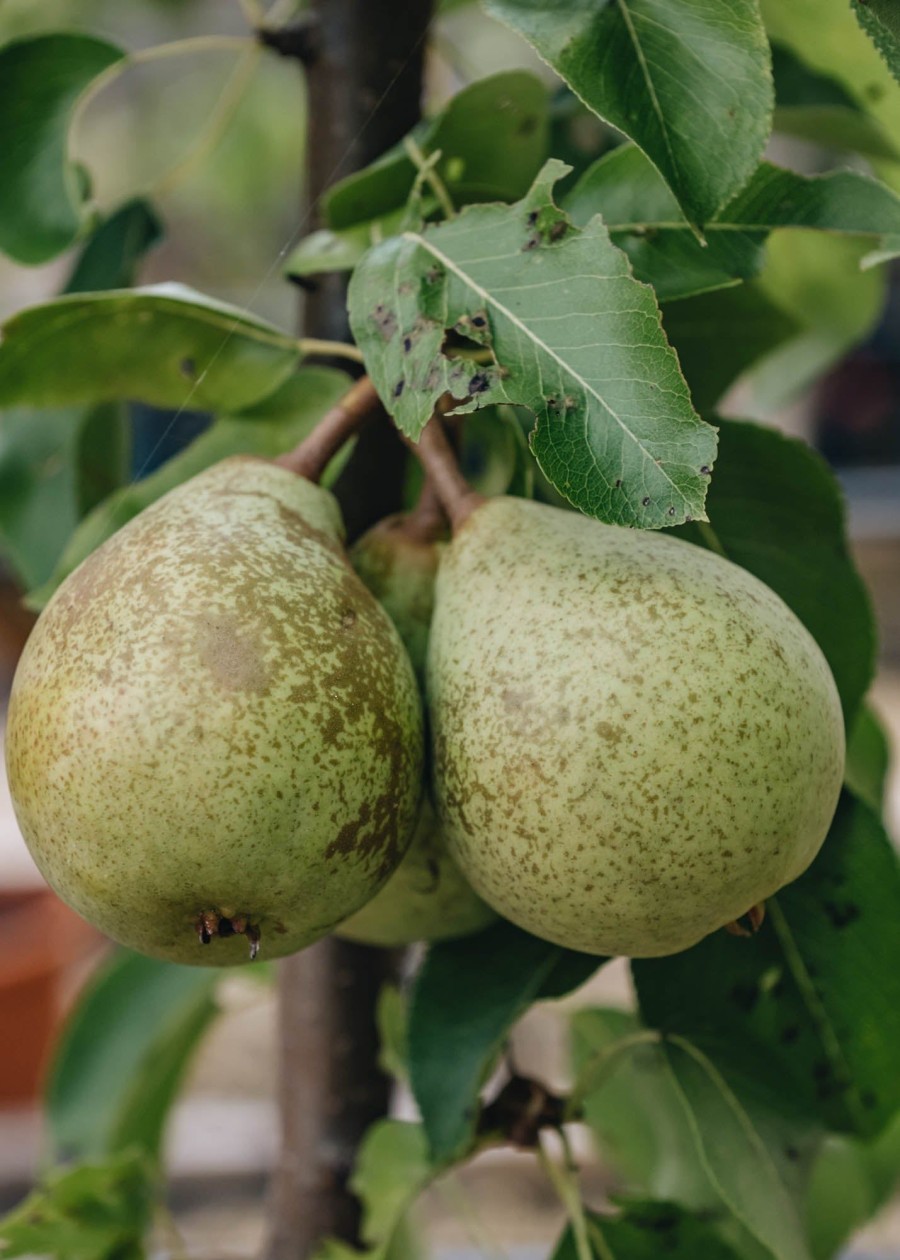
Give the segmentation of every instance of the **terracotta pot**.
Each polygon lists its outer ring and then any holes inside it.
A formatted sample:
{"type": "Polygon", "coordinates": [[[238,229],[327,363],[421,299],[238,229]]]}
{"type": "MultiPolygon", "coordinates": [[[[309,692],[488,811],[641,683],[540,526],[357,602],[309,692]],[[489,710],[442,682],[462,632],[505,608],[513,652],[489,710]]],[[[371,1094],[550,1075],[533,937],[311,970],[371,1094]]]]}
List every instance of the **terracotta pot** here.
{"type": "Polygon", "coordinates": [[[46,888],[0,894],[0,1028],[4,1029],[3,1048],[0,1057],[0,1106],[19,1105],[32,1101],[39,1092],[43,1073],[64,1011],[90,957],[102,943],[102,937],[46,888]]]}

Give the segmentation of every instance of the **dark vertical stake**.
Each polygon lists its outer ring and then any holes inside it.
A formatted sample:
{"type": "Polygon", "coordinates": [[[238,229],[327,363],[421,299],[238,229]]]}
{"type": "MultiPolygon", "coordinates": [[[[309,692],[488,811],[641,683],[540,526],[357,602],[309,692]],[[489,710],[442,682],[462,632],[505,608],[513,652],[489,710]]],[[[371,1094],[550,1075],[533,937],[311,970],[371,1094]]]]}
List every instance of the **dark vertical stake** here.
{"type": "MultiPolygon", "coordinates": [[[[370,1123],[386,1112],[389,1084],[378,1070],[375,1004],[381,984],[393,969],[390,955],[329,937],[281,964],[279,987],[281,1030],[279,1099],[283,1130],[281,1155],[273,1186],[266,1260],[305,1260],[325,1234],[358,1243],[359,1212],[346,1186],[359,1140],[370,1123]]],[[[419,120],[425,38],[434,0],[314,0],[309,9],[310,32],[297,42],[307,65],[309,120],[307,134],[308,199],[313,205],[329,183],[367,164],[401,138],[419,120]]],[[[387,424],[373,425],[360,442],[338,489],[351,535],[397,506],[403,464],[399,444],[387,424]]],[[[342,340],[347,334],[344,277],[327,277],[305,298],[304,331],[311,336],[342,340]]]]}

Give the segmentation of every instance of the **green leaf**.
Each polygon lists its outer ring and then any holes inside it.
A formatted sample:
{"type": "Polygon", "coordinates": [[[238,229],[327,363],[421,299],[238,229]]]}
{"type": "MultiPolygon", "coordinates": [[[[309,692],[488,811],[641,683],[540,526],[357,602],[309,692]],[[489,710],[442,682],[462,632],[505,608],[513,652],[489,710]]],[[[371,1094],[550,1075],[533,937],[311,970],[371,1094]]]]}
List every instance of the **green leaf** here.
{"type": "Polygon", "coordinates": [[[138,198],[124,204],[96,228],[82,248],[65,288],[66,293],[93,292],[129,288],[134,284],[138,265],[148,251],[163,238],[163,225],[149,201],[138,198]]]}
{"type": "Polygon", "coordinates": [[[858,710],[854,721],[848,732],[848,737],[845,779],[847,786],[875,812],[880,814],[884,806],[886,784],[890,761],[890,746],[884,727],[870,706],[862,705],[858,710]]]}
{"type": "Polygon", "coordinates": [[[663,1070],[657,1048],[650,1043],[626,1053],[618,1051],[641,1034],[641,1026],[634,1013],[618,1010],[589,1008],[575,1012],[570,1024],[576,1090],[583,1081],[589,1087],[583,1103],[584,1118],[594,1136],[604,1161],[614,1169],[617,1179],[632,1193],[644,1193],[657,1198],[675,1201],[691,1209],[706,1209],[717,1202],[715,1191],[697,1155],[695,1136],[684,1122],[682,1109],[669,1074],[663,1070]],[[606,1071],[597,1074],[594,1065],[609,1065],[606,1071]]]}
{"type": "MultiPolygon", "coordinates": [[[[538,78],[523,71],[510,71],[483,78],[460,91],[436,118],[414,130],[413,137],[426,158],[439,151],[442,155],[435,168],[456,206],[485,201],[514,201],[526,193],[546,156],[549,116],[548,92],[538,78]]],[[[416,180],[417,167],[402,142],[366,169],[341,180],[326,193],[322,207],[328,227],[335,230],[368,224],[404,206],[416,180]]]]}
{"type": "Polygon", "coordinates": [[[808,1260],[809,1254],[799,1215],[760,1129],[713,1063],[696,1045],[681,1037],[667,1037],[661,1044],[661,1053],[687,1122],[693,1132],[700,1158],[721,1201],[748,1237],[765,1247],[778,1260],[808,1260]]]}
{"type": "Polygon", "coordinates": [[[214,970],[178,966],[120,950],[87,986],[67,1022],[56,1051],[46,1087],[46,1111],[50,1142],[56,1159],[101,1159],[134,1146],[151,1158],[157,1159],[165,1123],[192,1053],[218,1011],[213,995],[219,974],[214,970]]]}
{"type": "MultiPolygon", "coordinates": [[[[274,393],[237,417],[220,417],[189,446],[150,475],[113,493],[78,524],[49,579],[29,594],[28,603],[33,608],[42,608],[56,588],[93,550],[146,507],[173,488],[222,459],[238,453],[270,458],[290,449],[306,436],[325,412],[335,404],[348,387],[348,377],[332,368],[301,368],[274,393]]],[[[332,485],[349,452],[346,448],[330,465],[322,479],[324,485],[332,485]]]]}
{"type": "Polygon", "coordinates": [[[664,308],[663,321],[668,339],[677,353],[681,369],[689,385],[694,405],[702,412],[709,412],[743,373],[780,347],[797,339],[804,329],[796,318],[779,307],[755,281],[739,287],[701,295],[669,304],[664,308]]]}
{"type": "MultiPolygon", "coordinates": [[[[79,520],[126,479],[130,467],[131,431],[125,410],[121,405],[101,404],[40,410],[10,409],[0,414],[0,548],[26,590],[47,582],[79,520]]],[[[140,258],[158,241],[162,228],[146,201],[129,202],[96,229],[83,248],[67,285],[70,291],[131,285],[140,258]]]]}
{"type": "Polygon", "coordinates": [[[874,159],[900,160],[900,149],[879,121],[870,115],[837,79],[814,70],[785,45],[773,44],[772,52],[776,99],[774,131],[795,136],[825,147],[859,153],[874,159]]]}
{"type": "Polygon", "coordinates": [[[609,1136],[625,1134],[628,1179],[642,1193],[679,1202],[690,1211],[710,1214],[720,1222],[719,1236],[734,1243],[739,1254],[757,1258],[760,1253],[783,1260],[808,1260],[797,1203],[783,1173],[782,1162],[772,1149],[767,1116],[757,1105],[751,1110],[698,1044],[679,1035],[651,1034],[617,1036],[607,1012],[590,1013],[579,1024],[579,1035],[588,1041],[581,1054],[600,1053],[605,1071],[588,1101],[588,1116],[598,1128],[602,1150],[609,1136]],[[637,1142],[628,1131],[630,1107],[644,1140],[637,1142]]]}
{"type": "Polygon", "coordinates": [[[802,228],[844,235],[866,236],[879,243],[900,231],[900,198],[880,182],[855,172],[842,171],[810,177],[762,162],[744,189],[705,225],[705,245],[698,242],[661,177],[636,146],[626,145],[610,152],[589,168],[565,201],[565,208],[579,226],[600,212],[614,240],[630,257],[636,277],[654,286],[660,301],[672,300],[727,286],[759,274],[765,260],[763,246],[769,233],[778,228],[802,228]]]}
{"type": "Polygon", "coordinates": [[[397,985],[387,983],[382,986],[376,1009],[376,1018],[379,1035],[379,1066],[383,1072],[401,1081],[408,1079],[408,1002],[406,996],[397,985]]]}
{"type": "Polygon", "coordinates": [[[325,1238],[316,1249],[313,1260],[403,1260],[419,1254],[418,1249],[410,1246],[410,1210],[419,1196],[435,1176],[435,1171],[428,1161],[426,1141],[421,1124],[390,1119],[377,1122],[368,1129],[359,1148],[349,1187],[361,1202],[362,1216],[360,1236],[366,1250],[361,1251],[335,1238],[325,1238]]]}
{"type": "Polygon", "coordinates": [[[122,50],[102,40],[78,34],[51,34],[9,43],[0,49],[0,179],[0,249],[22,263],[35,264],[48,260],[68,247],[81,229],[84,215],[84,199],[77,173],[67,156],[69,119],[74,105],[93,79],[125,55],[122,50]]]}
{"type": "Polygon", "coordinates": [[[708,500],[710,527],[685,526],[683,536],[702,545],[712,545],[729,559],[747,569],[778,593],[817,640],[835,677],[849,730],[875,672],[876,629],[868,592],[854,565],[847,540],[845,511],[841,489],[824,460],[801,441],[781,435],[773,429],[748,422],[722,420],[719,429],[720,453],[708,500]]]}
{"type": "Polygon", "coordinates": [[[815,1260],[831,1260],[848,1237],[874,1215],[895,1192],[900,1172],[900,1115],[878,1139],[868,1143],[835,1135],[826,1138],[811,1174],[806,1199],[807,1227],[815,1260]]]}
{"type": "Polygon", "coordinates": [[[20,1256],[32,1260],[37,1256],[63,1257],[67,1260],[145,1260],[144,1238],[148,1231],[156,1199],[155,1171],[142,1152],[128,1151],[109,1161],[52,1172],[28,1198],[0,1221],[0,1254],[5,1260],[20,1256]]]}
{"type": "Polygon", "coordinates": [[[900,81],[900,15],[895,0],[852,0],[852,7],[862,28],[872,40],[896,80],[900,81]]]}
{"type": "Polygon", "coordinates": [[[409,231],[371,250],[353,273],[349,300],[351,325],[381,398],[403,432],[417,438],[439,398],[447,389],[458,399],[471,398],[461,411],[500,402],[525,405],[537,416],[532,449],[550,482],[578,508],[609,523],[653,527],[677,524],[688,516],[703,519],[708,472],[715,455],[715,432],[694,414],[676,359],[663,334],[653,293],[633,279],[626,257],[612,244],[599,218],[578,231],[552,203],[552,184],[567,168],[550,161],[526,199],[513,206],[470,207],[452,221],[420,232],[409,231]],[[481,366],[443,355],[446,330],[455,329],[486,348],[494,362],[481,366]]]}
{"type": "Polygon", "coordinates": [[[433,1162],[440,1165],[463,1154],[473,1142],[479,1109],[479,1093],[513,1024],[537,1000],[559,997],[582,984],[604,961],[595,957],[574,953],[535,938],[505,922],[500,922],[473,936],[432,945],[413,987],[409,1020],[410,1079],[422,1116],[433,1162]]]}
{"type": "Polygon", "coordinates": [[[3,325],[0,347],[0,406],[26,405],[47,407],[133,398],[161,407],[237,412],[265,397],[290,375],[298,358],[298,345],[292,338],[246,312],[214,300],[179,285],[169,284],[140,289],[88,295],[69,295],[19,312],[3,325]]]}
{"type": "Polygon", "coordinates": [[[304,238],[288,257],[284,268],[286,276],[300,278],[321,273],[352,270],[370,247],[399,230],[405,219],[405,211],[400,210],[370,221],[339,230],[321,229],[304,238]]]}
{"type": "Polygon", "coordinates": [[[115,470],[124,471],[123,429],[118,408],[106,405],[92,409],[74,407],[37,411],[14,408],[0,414],[0,549],[26,589],[46,581],[81,516],[95,504],[101,492],[109,490],[108,477],[115,470]]]}
{"type": "Polygon", "coordinates": [[[768,46],[756,0],[613,0],[601,5],[570,0],[550,6],[530,0],[485,0],[487,11],[520,32],[592,110],[635,141],[663,176],[691,223],[705,224],[746,182],[760,158],[769,135],[773,98],[768,46]]]}
{"type": "Polygon", "coordinates": [[[900,234],[883,237],[881,246],[866,254],[860,261],[860,266],[864,271],[891,261],[900,256],[900,234]]]}
{"type": "Polygon", "coordinates": [[[837,1131],[872,1136],[884,1128],[900,1107],[900,1078],[896,1070],[896,1046],[900,1037],[900,975],[894,961],[900,954],[900,864],[879,820],[866,805],[845,793],[820,856],[802,877],[769,900],[766,920],[757,936],[749,943],[720,931],[684,953],[665,959],[634,961],[633,972],[644,1019],[656,1029],[688,1035],[730,1080],[756,1083],[780,1099],[785,1109],[806,1115],[837,1131]]]}
{"type": "Polygon", "coordinates": [[[386,1252],[398,1227],[415,1200],[433,1178],[434,1171],[429,1161],[425,1133],[420,1124],[388,1119],[378,1122],[368,1130],[359,1151],[350,1187],[363,1204],[361,1235],[363,1241],[380,1252],[386,1252]]]}
{"type": "Polygon", "coordinates": [[[761,8],[770,37],[791,50],[809,67],[839,82],[860,107],[878,121],[896,145],[900,146],[900,84],[895,80],[871,41],[862,30],[847,0],[793,0],[788,4],[781,0],[761,0],[761,8]]]}
{"type": "MultiPolygon", "coordinates": [[[[718,1236],[715,1218],[691,1214],[675,1202],[648,1200],[619,1201],[620,1212],[615,1218],[592,1212],[586,1212],[587,1233],[593,1256],[598,1260],[659,1260],[663,1256],[668,1260],[740,1260],[738,1253],[718,1236]]],[[[573,1231],[570,1225],[566,1230],[553,1252],[552,1260],[579,1260],[573,1231]]]]}

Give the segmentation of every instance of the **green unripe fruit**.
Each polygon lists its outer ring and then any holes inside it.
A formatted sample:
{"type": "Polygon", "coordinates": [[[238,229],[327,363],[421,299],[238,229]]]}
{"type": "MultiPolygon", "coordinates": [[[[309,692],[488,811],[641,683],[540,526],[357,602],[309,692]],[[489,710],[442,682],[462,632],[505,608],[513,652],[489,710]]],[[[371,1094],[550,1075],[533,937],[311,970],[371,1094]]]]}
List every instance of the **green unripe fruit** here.
{"type": "Polygon", "coordinates": [[[844,734],[839,698],[826,661],[811,636],[776,594],[746,571],[710,552],[671,537],[604,526],[574,513],[516,499],[494,499],[475,509],[445,552],[438,579],[428,667],[436,801],[452,852],[474,889],[499,912],[533,934],[580,951],[648,957],[679,951],[740,916],[804,872],[824,841],[844,774],[844,734]]]}
{"type": "Polygon", "coordinates": [[[89,557],[57,591],[32,632],[16,675],[9,710],[7,757],[11,791],[22,832],[42,872],[61,897],[109,936],[140,951],[176,962],[219,965],[244,961],[260,936],[265,957],[288,954],[312,942],[372,897],[398,865],[417,817],[422,765],[421,705],[412,669],[393,624],[352,571],[342,549],[340,512],[331,494],[286,470],[256,459],[229,459],[187,482],[144,511],[89,557]]]}
{"type": "MultiPolygon", "coordinates": [[[[395,948],[418,941],[433,941],[466,935],[482,928],[496,916],[474,892],[447,851],[441,829],[428,800],[424,798],[416,831],[408,852],[395,873],[371,901],[338,928],[337,935],[366,944],[395,948]]],[[[392,618],[407,649],[411,662],[422,687],[434,598],[434,588],[442,544],[417,536],[407,517],[393,517],[379,523],[353,546],[350,557],[357,573],[392,618]]]]}

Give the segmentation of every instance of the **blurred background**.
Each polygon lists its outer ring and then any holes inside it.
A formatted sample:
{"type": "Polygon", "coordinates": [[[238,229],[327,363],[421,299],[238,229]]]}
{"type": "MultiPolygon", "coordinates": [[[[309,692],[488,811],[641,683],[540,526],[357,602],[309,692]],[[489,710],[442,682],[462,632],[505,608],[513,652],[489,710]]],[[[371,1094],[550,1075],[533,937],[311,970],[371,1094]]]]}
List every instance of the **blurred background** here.
{"type": "MultiPolygon", "coordinates": [[[[165,236],[141,266],[141,283],[178,280],[291,328],[301,295],[282,275],[283,258],[304,233],[301,179],[307,102],[296,64],[270,56],[248,63],[232,50],[210,51],[133,67],[96,98],[79,119],[74,154],[92,170],[96,203],[106,209],[139,195],[151,196],[165,223],[165,236]]],[[[803,233],[774,234],[765,282],[801,320],[797,337],[753,363],[721,407],[726,414],[764,419],[815,444],[835,468],[846,492],[853,549],[874,601],[881,632],[881,666],[872,702],[898,743],[900,732],[900,272],[857,270],[862,249],[853,242],[829,242],[829,261],[817,262],[821,242],[803,233]]],[[[168,1134],[173,1209],[191,1255],[253,1256],[261,1241],[266,1179],[277,1152],[278,1130],[274,1098],[276,1014],[271,986],[236,974],[219,989],[223,1014],[203,1043],[168,1134]]],[[[0,1067],[0,1211],[12,1206],[30,1187],[41,1158],[39,1084],[63,1014],[106,946],[43,888],[18,835],[5,783],[0,776],[0,1026],[6,1031],[0,1067]]],[[[424,1205],[433,1241],[443,1252],[543,1257],[559,1232],[562,1212],[531,1157],[501,1152],[483,1156],[424,1205]]],[[[230,0],[0,0],[0,43],[41,30],[87,29],[131,50],[197,35],[247,33],[247,5],[230,0]]],[[[550,79],[521,42],[465,4],[452,4],[439,20],[429,71],[429,97],[435,107],[471,77],[523,65],[550,79]]],[[[59,481],[58,453],[48,441],[42,472],[53,493],[41,501],[40,518],[22,525],[15,460],[0,428],[0,531],[56,539],[78,519],[70,488],[59,481]]],[[[47,577],[24,562],[0,568],[0,699],[5,698],[32,617],[20,604],[22,589],[47,577]]],[[[519,1068],[563,1085],[569,1057],[557,1011],[536,1008],[515,1035],[519,1068]]],[[[74,262],[66,255],[47,266],[24,268],[0,258],[0,318],[61,291],[74,262]]],[[[853,1244],[853,1257],[900,1257],[900,1206],[890,1206],[853,1244]]],[[[561,110],[560,134],[572,155],[591,159],[611,140],[589,116],[561,110]]],[[[807,171],[826,170],[840,158],[801,139],[774,140],[771,154],[807,171]]],[[[570,1002],[630,1003],[626,972],[611,966],[570,1002]]],[[[133,468],[144,468],[159,431],[158,417],[144,408],[133,411],[133,468]]],[[[588,1197],[599,1204],[610,1189],[609,1176],[585,1146],[588,1197]]],[[[202,418],[187,416],[156,459],[202,428],[202,418]]],[[[900,837],[900,776],[892,775],[889,820],[900,837]]],[[[900,164],[884,160],[878,172],[900,187],[900,164]]],[[[397,1096],[397,1114],[411,1114],[408,1098],[397,1096]]],[[[285,16],[296,6],[275,3],[285,16]]]]}

